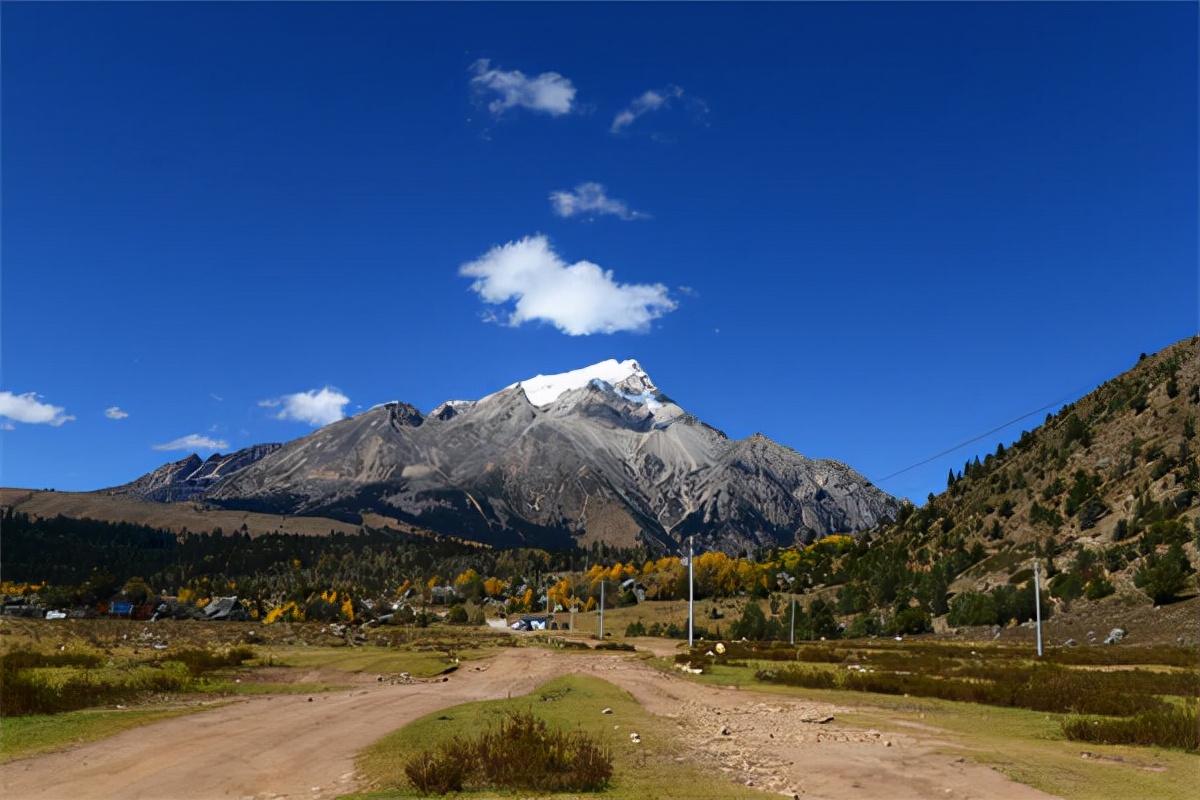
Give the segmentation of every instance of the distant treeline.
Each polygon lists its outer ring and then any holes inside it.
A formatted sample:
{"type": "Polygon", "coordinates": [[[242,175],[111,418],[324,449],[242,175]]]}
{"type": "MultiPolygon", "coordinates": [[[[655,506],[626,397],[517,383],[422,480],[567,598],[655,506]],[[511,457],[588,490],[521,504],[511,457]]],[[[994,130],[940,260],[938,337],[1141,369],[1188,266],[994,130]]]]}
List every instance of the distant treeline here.
{"type": "Polygon", "coordinates": [[[242,586],[244,597],[254,588],[270,588],[272,594],[295,586],[257,587],[260,582],[335,586],[352,584],[357,592],[369,595],[391,593],[404,579],[417,580],[437,575],[452,577],[470,568],[481,574],[509,580],[560,571],[581,570],[598,561],[646,559],[645,551],[609,548],[599,543],[589,550],[549,551],[529,549],[491,550],[443,538],[367,529],[351,535],[331,530],[328,536],[275,533],[252,537],[245,531],[175,532],[143,525],[59,517],[36,519],[9,507],[0,511],[3,557],[0,561],[0,579],[7,584],[45,584],[76,587],[95,581],[99,573],[118,586],[133,578],[143,578],[158,592],[172,593],[201,584],[217,593],[242,586]]]}

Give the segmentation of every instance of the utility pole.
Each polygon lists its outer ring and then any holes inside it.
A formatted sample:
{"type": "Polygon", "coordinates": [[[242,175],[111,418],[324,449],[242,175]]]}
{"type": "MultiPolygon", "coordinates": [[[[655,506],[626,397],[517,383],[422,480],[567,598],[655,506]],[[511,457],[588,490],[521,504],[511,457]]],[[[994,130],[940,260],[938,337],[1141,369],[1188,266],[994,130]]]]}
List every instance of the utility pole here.
{"type": "Polygon", "coordinates": [[[694,636],[694,536],[689,538],[689,555],[688,559],[689,573],[689,595],[688,636],[689,651],[693,646],[694,636]]]}
{"type": "Polygon", "coordinates": [[[1040,587],[1039,562],[1035,560],[1034,565],[1035,608],[1037,632],[1037,654],[1039,658],[1043,656],[1043,650],[1042,629],[1040,605],[1040,587]]]}
{"type": "Polygon", "coordinates": [[[795,624],[796,602],[795,597],[793,593],[791,605],[790,626],[789,644],[794,646],[795,642],[795,624]]]}

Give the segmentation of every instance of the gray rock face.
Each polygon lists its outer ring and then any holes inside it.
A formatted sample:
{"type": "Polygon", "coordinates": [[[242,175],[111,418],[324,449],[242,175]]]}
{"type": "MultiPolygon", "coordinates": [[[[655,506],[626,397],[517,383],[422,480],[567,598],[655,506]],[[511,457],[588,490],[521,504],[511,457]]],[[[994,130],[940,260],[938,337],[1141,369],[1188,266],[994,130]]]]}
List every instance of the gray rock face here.
{"type": "MultiPolygon", "coordinates": [[[[609,362],[562,376],[538,377],[475,401],[447,402],[426,416],[408,404],[394,403],[376,407],[286,444],[224,476],[202,492],[208,503],[279,513],[323,515],[356,520],[362,512],[375,512],[438,531],[500,545],[526,544],[559,546],[598,540],[623,547],[640,543],[675,551],[684,538],[695,535],[703,548],[738,552],[755,547],[808,541],[831,533],[860,531],[897,512],[900,503],[842,463],[809,459],[760,435],[736,442],[690,415],[659,391],[635,362],[609,362]]],[[[168,465],[129,486],[170,483],[168,472],[187,466],[168,465]]]]}
{"type": "Polygon", "coordinates": [[[281,448],[282,444],[272,443],[251,446],[228,455],[215,454],[203,461],[195,452],[182,460],[164,465],[130,483],[108,490],[110,494],[127,496],[159,502],[173,502],[201,498],[221,479],[238,471],[281,448]]]}

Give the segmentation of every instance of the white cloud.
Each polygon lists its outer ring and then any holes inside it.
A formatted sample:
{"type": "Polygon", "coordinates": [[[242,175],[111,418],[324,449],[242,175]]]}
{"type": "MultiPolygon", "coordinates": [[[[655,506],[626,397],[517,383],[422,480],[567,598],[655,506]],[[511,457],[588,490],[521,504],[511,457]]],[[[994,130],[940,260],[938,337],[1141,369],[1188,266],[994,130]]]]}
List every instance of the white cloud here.
{"type": "Polygon", "coordinates": [[[259,401],[259,407],[280,408],[279,412],[275,415],[277,419],[300,421],[315,427],[321,427],[344,418],[344,407],[351,402],[349,398],[333,387],[326,386],[321,389],[284,395],[278,398],[259,401]]]}
{"type": "MultiPolygon", "coordinates": [[[[707,125],[706,119],[709,109],[705,101],[694,96],[686,95],[681,87],[670,85],[661,90],[649,90],[633,100],[627,107],[616,114],[610,127],[610,133],[621,133],[640,117],[650,112],[679,105],[692,113],[694,122],[707,125]]],[[[673,142],[673,136],[655,132],[650,137],[656,141],[673,142]]]]}
{"type": "Polygon", "coordinates": [[[203,450],[225,450],[229,448],[229,444],[223,440],[216,440],[197,434],[190,434],[167,443],[151,446],[155,450],[161,451],[182,450],[190,451],[203,450]]]}
{"type": "Polygon", "coordinates": [[[104,414],[108,419],[117,420],[128,418],[128,413],[122,410],[119,407],[115,406],[105,410],[104,414]]]}
{"type": "Polygon", "coordinates": [[[657,110],[665,106],[669,107],[673,100],[681,98],[684,93],[681,87],[671,85],[662,90],[649,90],[633,100],[629,105],[615,116],[610,129],[611,133],[618,133],[630,125],[639,117],[649,112],[657,110]]]}
{"type": "Polygon", "coordinates": [[[0,430],[9,431],[15,430],[15,426],[9,422],[5,421],[0,424],[0,430]]]}
{"type": "Polygon", "coordinates": [[[550,193],[550,198],[553,209],[557,215],[565,218],[579,214],[614,215],[623,220],[629,221],[648,218],[647,214],[630,209],[624,201],[608,197],[604,185],[593,182],[586,182],[578,185],[573,191],[559,190],[550,193]]]}
{"type": "Polygon", "coordinates": [[[612,272],[585,260],[568,265],[551,247],[545,236],[537,235],[493,248],[480,258],[460,267],[460,275],[476,278],[471,287],[486,304],[498,305],[513,302],[512,313],[491,317],[514,327],[529,321],[545,321],[571,336],[624,331],[645,331],[651,321],[675,309],[677,305],[663,284],[622,284],[615,281],[612,272]]]}
{"type": "Polygon", "coordinates": [[[558,116],[570,113],[576,92],[571,80],[555,72],[546,72],[531,78],[518,70],[504,71],[492,68],[488,59],[479,59],[469,68],[476,73],[469,83],[475,90],[482,93],[494,93],[498,96],[488,104],[488,109],[495,115],[499,116],[509,109],[519,107],[558,116]]]}
{"type": "Polygon", "coordinates": [[[66,409],[42,402],[40,396],[33,392],[16,395],[9,391],[2,391],[0,395],[0,417],[5,417],[16,422],[31,424],[48,424],[56,427],[76,418],[64,413],[66,409]]]}

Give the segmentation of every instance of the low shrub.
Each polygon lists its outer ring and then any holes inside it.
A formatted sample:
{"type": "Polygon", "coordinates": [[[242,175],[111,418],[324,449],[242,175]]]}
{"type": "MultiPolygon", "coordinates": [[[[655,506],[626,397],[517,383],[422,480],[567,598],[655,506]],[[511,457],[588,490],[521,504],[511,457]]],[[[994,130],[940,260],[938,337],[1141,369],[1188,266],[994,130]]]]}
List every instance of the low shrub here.
{"type": "Polygon", "coordinates": [[[1193,702],[1184,707],[1171,707],[1149,710],[1127,718],[1115,718],[1099,719],[1079,716],[1070,718],[1062,723],[1063,734],[1070,740],[1110,744],[1154,745],[1180,749],[1190,752],[1200,752],[1200,716],[1197,712],[1197,704],[1193,702]]]}
{"type": "Polygon", "coordinates": [[[424,751],[409,761],[405,768],[406,776],[418,790],[427,795],[461,791],[466,787],[488,790],[518,790],[545,793],[598,791],[606,788],[612,776],[613,760],[611,751],[583,732],[569,732],[550,729],[543,720],[528,713],[514,712],[501,719],[497,726],[486,731],[473,740],[454,739],[435,751],[424,751]]]}
{"type": "Polygon", "coordinates": [[[187,668],[189,673],[195,677],[220,669],[240,666],[244,662],[255,658],[256,654],[248,647],[236,647],[220,653],[198,648],[187,648],[171,654],[167,660],[180,662],[187,668]]]}

